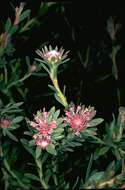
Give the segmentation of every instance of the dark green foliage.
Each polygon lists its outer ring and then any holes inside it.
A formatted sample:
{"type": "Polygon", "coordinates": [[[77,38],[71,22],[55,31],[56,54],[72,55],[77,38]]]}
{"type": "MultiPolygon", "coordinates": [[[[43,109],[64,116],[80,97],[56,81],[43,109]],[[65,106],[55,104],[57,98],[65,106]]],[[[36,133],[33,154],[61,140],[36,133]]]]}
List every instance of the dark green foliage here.
{"type": "Polygon", "coordinates": [[[1,10],[0,25],[0,171],[0,188],[7,190],[25,190],[48,189],[102,189],[104,188],[117,189],[125,186],[125,108],[120,106],[125,104],[124,73],[125,68],[124,63],[124,42],[123,38],[124,28],[124,20],[121,7],[117,10],[122,12],[118,16],[109,14],[106,6],[105,13],[101,13],[101,17],[93,6],[82,6],[77,2],[74,15],[71,1],[57,2],[51,2],[35,1],[17,4],[20,2],[12,0],[5,7],[3,16],[1,10]],[[77,105],[81,103],[86,105],[93,105],[97,111],[97,118],[92,119],[84,130],[79,134],[75,134],[70,125],[64,122],[64,115],[70,101],[77,105]],[[30,126],[30,122],[35,114],[40,116],[44,106],[49,114],[46,123],[56,122],[57,126],[52,132],[50,144],[45,148],[38,147],[34,135],[38,133],[37,129],[30,126]],[[49,47],[48,51],[57,46],[64,49],[67,52],[59,63],[54,65],[48,63],[36,54],[36,50],[49,47]],[[47,78],[58,79],[60,87],[51,83],[51,81],[47,78]],[[78,19],[72,17],[72,15],[78,16],[78,19]],[[6,10],[9,5],[10,13],[6,10]],[[68,99],[64,100],[65,96],[68,99]]]}

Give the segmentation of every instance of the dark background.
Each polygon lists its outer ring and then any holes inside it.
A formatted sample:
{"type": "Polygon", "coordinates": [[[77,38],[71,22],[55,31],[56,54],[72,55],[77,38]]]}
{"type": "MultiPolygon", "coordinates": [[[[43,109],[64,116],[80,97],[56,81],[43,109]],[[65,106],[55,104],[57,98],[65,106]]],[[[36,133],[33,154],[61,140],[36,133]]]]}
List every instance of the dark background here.
{"type": "MultiPolygon", "coordinates": [[[[124,87],[125,71],[125,42],[124,38],[125,32],[125,16],[124,7],[120,1],[111,3],[105,1],[105,3],[101,1],[100,2],[92,1],[59,1],[50,7],[46,14],[38,16],[39,8],[42,0],[30,0],[26,2],[25,9],[31,9],[31,18],[32,18],[37,16],[38,24],[31,28],[28,32],[24,32],[23,34],[15,36],[13,42],[16,50],[14,54],[16,58],[20,57],[23,65],[23,59],[25,61],[25,56],[29,56],[32,62],[37,56],[35,52],[36,49],[41,47],[45,43],[50,44],[54,47],[56,46],[63,47],[66,51],[70,50],[69,55],[70,61],[62,66],[63,71],[58,76],[61,89],[66,85],[66,94],[68,102],[72,101],[77,104],[79,103],[94,106],[97,111],[97,117],[101,117],[108,121],[112,120],[112,112],[117,115],[119,106],[125,106],[125,91],[124,87]],[[117,43],[121,45],[121,48],[116,56],[119,78],[117,82],[112,74],[112,61],[109,55],[112,50],[112,43],[109,35],[106,29],[106,25],[107,21],[110,16],[116,16],[118,22],[123,26],[117,35],[117,43]],[[90,55],[88,65],[84,65],[88,45],[90,48],[90,55]],[[120,105],[118,104],[117,93],[117,88],[119,88],[121,96],[121,100],[120,105]],[[101,81],[106,75],[110,76],[101,81]]],[[[41,77],[32,76],[24,82],[25,86],[28,90],[26,98],[24,101],[25,111],[27,118],[33,117],[33,113],[42,108],[43,107],[49,108],[54,105],[58,108],[64,109],[55,99],[47,85],[52,83],[48,77],[40,78],[41,77]]],[[[87,156],[86,158],[85,151],[89,156],[93,149],[93,145],[85,143],[84,149],[79,147],[73,154],[69,155],[68,162],[62,166],[62,171],[65,171],[65,167],[74,168],[74,174],[71,170],[67,177],[71,180],[76,176],[83,175],[84,172],[80,170],[86,163],[87,156]],[[78,160],[78,164],[74,167],[73,163],[75,162],[77,156],[78,160]],[[79,160],[82,158],[82,154],[84,158],[84,162],[79,160]],[[84,165],[81,168],[80,162],[84,165]]],[[[2,31],[2,27],[8,17],[14,18],[14,12],[10,3],[12,3],[15,7],[18,6],[20,1],[12,0],[2,0],[0,3],[0,32],[2,31]]],[[[19,166],[26,157],[30,159],[27,155],[24,154],[20,156],[19,166]]],[[[15,93],[14,95],[17,102],[22,100],[20,96],[15,93]]],[[[105,162],[105,158],[101,160],[102,163],[109,162],[111,158],[111,154],[105,162]]],[[[98,167],[102,169],[99,162],[98,167]]],[[[100,132],[105,128],[101,127],[100,132]]],[[[23,68],[25,73],[25,67],[23,68]]]]}
{"type": "MultiPolygon", "coordinates": [[[[16,53],[15,56],[19,56],[23,58],[25,56],[30,56],[32,60],[36,57],[35,49],[40,47],[42,44],[47,42],[54,47],[58,45],[59,47],[63,46],[66,50],[70,50],[69,56],[72,60],[64,67],[64,71],[59,74],[59,81],[62,89],[65,84],[66,86],[66,93],[69,102],[72,101],[76,103],[82,102],[81,103],[94,106],[98,111],[98,115],[100,115],[106,119],[111,119],[113,113],[117,113],[119,107],[117,97],[117,86],[120,90],[121,94],[121,100],[120,105],[125,106],[125,92],[124,88],[125,68],[125,57],[124,53],[125,47],[124,39],[125,25],[125,18],[124,7],[120,1],[111,3],[105,2],[85,1],[83,2],[61,1],[55,3],[44,16],[39,16],[38,21],[42,23],[39,27],[33,27],[29,32],[24,34],[24,36],[18,36],[15,40],[16,53]],[[119,23],[121,23],[122,27],[117,37],[117,42],[122,46],[117,56],[117,63],[119,75],[118,81],[115,80],[112,74],[112,61],[109,57],[112,46],[111,40],[106,30],[107,19],[111,16],[116,16],[119,23]],[[91,49],[89,64],[85,67],[83,65],[85,58],[88,45],[89,45],[91,49]],[[104,80],[98,80],[102,77],[109,74],[110,76],[104,80]],[[82,62],[79,55],[79,51],[82,58],[82,62]]],[[[59,104],[53,99],[55,97],[44,95],[51,92],[46,86],[52,82],[47,78],[40,78],[32,77],[24,83],[29,90],[25,104],[26,106],[26,111],[30,113],[38,109],[42,106],[46,106],[51,107],[54,103],[58,108],[59,104]]],[[[16,7],[22,1],[16,1],[7,1],[0,2],[0,16],[1,14],[0,24],[2,25],[8,17],[14,17],[14,14],[10,5],[10,2],[16,7]]],[[[34,1],[35,0],[26,1],[26,8],[31,9],[31,17],[35,17],[38,13],[41,2],[40,0],[34,1]]]]}

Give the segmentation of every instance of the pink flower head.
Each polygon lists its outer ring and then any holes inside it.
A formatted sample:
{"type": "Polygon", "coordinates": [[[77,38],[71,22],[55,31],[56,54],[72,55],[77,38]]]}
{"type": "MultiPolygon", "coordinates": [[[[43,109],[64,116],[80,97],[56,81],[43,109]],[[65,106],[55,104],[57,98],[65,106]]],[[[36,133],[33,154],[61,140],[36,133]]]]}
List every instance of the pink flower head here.
{"type": "Polygon", "coordinates": [[[39,133],[37,135],[36,133],[33,137],[35,140],[35,144],[38,146],[43,149],[46,149],[47,147],[51,142],[51,138],[48,136],[45,137],[43,136],[39,133]]]}
{"type": "Polygon", "coordinates": [[[1,119],[0,122],[0,128],[9,128],[11,126],[12,122],[11,120],[7,119],[1,119]]]}
{"type": "Polygon", "coordinates": [[[46,136],[51,135],[54,129],[58,127],[57,126],[56,121],[52,119],[49,121],[49,112],[46,112],[44,108],[43,111],[44,112],[37,112],[39,113],[35,116],[34,120],[36,121],[34,122],[31,121],[30,124],[31,126],[38,130],[41,135],[46,136]]]}
{"type": "Polygon", "coordinates": [[[65,112],[66,117],[64,119],[65,122],[69,124],[75,133],[76,134],[78,135],[82,130],[86,129],[88,124],[91,119],[95,116],[96,112],[93,107],[90,107],[90,106],[87,108],[85,108],[84,104],[83,106],[79,105],[76,108],[75,105],[72,105],[67,112],[67,109],[65,112]]]}
{"type": "Polygon", "coordinates": [[[64,50],[62,48],[58,49],[58,47],[55,47],[55,49],[52,49],[52,48],[50,45],[48,49],[46,46],[41,50],[43,51],[37,50],[36,51],[36,52],[39,56],[43,58],[43,60],[47,62],[48,63],[58,63],[63,60],[67,57],[67,53],[69,52],[64,53],[64,50]]]}
{"type": "Polygon", "coordinates": [[[39,70],[38,69],[36,65],[31,65],[30,68],[30,72],[34,72],[39,70]]]}
{"type": "Polygon", "coordinates": [[[30,125],[38,131],[33,135],[33,137],[35,140],[35,144],[43,149],[45,149],[50,143],[51,145],[51,134],[52,134],[54,129],[57,128],[57,124],[55,120],[54,120],[52,115],[48,112],[44,110],[46,109],[44,107],[43,112],[39,111],[37,113],[34,118],[34,121],[29,122],[30,125]]]}

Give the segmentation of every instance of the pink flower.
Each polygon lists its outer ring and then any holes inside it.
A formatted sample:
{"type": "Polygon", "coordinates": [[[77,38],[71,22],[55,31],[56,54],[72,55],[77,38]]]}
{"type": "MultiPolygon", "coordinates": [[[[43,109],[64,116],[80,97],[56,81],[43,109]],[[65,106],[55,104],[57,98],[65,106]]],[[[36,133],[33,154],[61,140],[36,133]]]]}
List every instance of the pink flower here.
{"type": "Polygon", "coordinates": [[[46,46],[41,50],[43,51],[37,50],[36,51],[36,52],[39,56],[43,58],[45,62],[46,61],[48,63],[58,63],[63,60],[67,57],[67,53],[68,53],[67,51],[64,55],[64,51],[61,47],[59,50],[56,46],[55,49],[52,49],[52,48],[50,45],[48,49],[46,46]]]}
{"type": "Polygon", "coordinates": [[[73,130],[77,136],[81,131],[82,131],[86,129],[88,125],[90,120],[95,116],[96,112],[93,107],[90,107],[90,106],[87,108],[85,108],[84,104],[83,106],[79,105],[76,108],[75,105],[72,105],[67,112],[67,109],[65,112],[66,117],[64,119],[65,122],[70,125],[73,130]]]}
{"type": "Polygon", "coordinates": [[[30,72],[34,72],[39,70],[38,69],[36,65],[31,65],[30,68],[30,72]]]}
{"type": "Polygon", "coordinates": [[[43,136],[39,133],[37,135],[36,133],[33,137],[35,140],[35,144],[41,148],[44,149],[46,149],[49,144],[51,144],[51,138],[48,136],[45,137],[43,136]]]}
{"type": "Polygon", "coordinates": [[[12,122],[11,120],[7,119],[1,119],[0,122],[0,128],[9,128],[11,126],[12,122]]]}
{"type": "Polygon", "coordinates": [[[44,59],[48,61],[49,62],[53,62],[51,61],[58,62],[60,59],[61,61],[61,53],[60,52],[55,50],[52,50],[44,54],[44,59]]]}
{"type": "Polygon", "coordinates": [[[45,136],[52,134],[53,130],[53,129],[57,128],[56,120],[55,122],[52,118],[52,120],[48,122],[49,114],[49,113],[45,111],[45,108],[42,113],[40,113],[34,118],[35,122],[32,122],[31,120],[30,125],[39,131],[39,133],[45,136]]]}
{"type": "Polygon", "coordinates": [[[34,121],[29,122],[31,126],[37,130],[36,134],[33,135],[33,137],[35,140],[35,144],[43,149],[45,149],[51,142],[51,134],[52,134],[54,129],[57,128],[57,124],[55,120],[54,120],[52,115],[50,115],[50,113],[45,111],[45,107],[43,110],[43,112],[39,111],[34,118],[34,121]]]}

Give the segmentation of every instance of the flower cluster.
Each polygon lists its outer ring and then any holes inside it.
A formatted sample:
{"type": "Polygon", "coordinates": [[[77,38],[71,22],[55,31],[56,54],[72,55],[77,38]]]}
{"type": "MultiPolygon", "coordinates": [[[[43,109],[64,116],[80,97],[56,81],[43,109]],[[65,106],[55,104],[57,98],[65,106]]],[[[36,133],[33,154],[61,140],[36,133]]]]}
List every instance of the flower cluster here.
{"type": "Polygon", "coordinates": [[[45,149],[51,142],[51,134],[52,134],[54,129],[57,128],[57,124],[55,120],[50,116],[49,112],[46,112],[44,108],[43,111],[44,112],[38,112],[36,116],[34,117],[34,121],[32,121],[31,120],[30,125],[37,130],[37,132],[33,137],[35,140],[35,144],[37,145],[43,149],[45,149]]]}
{"type": "Polygon", "coordinates": [[[86,109],[84,105],[80,106],[82,105],[75,106],[74,104],[68,109],[70,110],[66,110],[65,113],[66,117],[64,119],[65,122],[70,125],[73,130],[77,136],[78,135],[79,135],[81,131],[85,130],[89,125],[90,120],[96,115],[96,110],[95,112],[94,107],[90,107],[90,106],[87,108],[86,109]]]}
{"type": "Polygon", "coordinates": [[[42,51],[38,49],[37,51],[36,49],[36,53],[42,58],[43,58],[44,61],[50,64],[55,64],[60,62],[64,60],[67,56],[67,53],[69,52],[64,53],[64,49],[60,48],[59,50],[58,47],[54,47],[56,48],[54,50],[50,45],[48,49],[46,46],[42,49],[42,51]]]}
{"type": "Polygon", "coordinates": [[[1,119],[0,122],[0,128],[9,128],[11,126],[12,122],[10,119],[1,119]]]}

